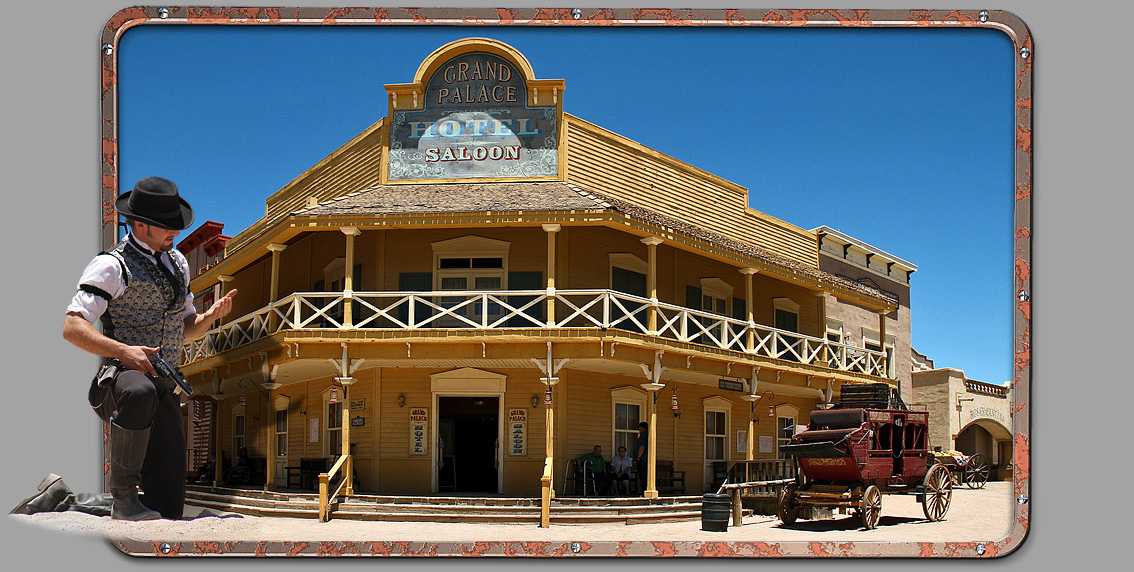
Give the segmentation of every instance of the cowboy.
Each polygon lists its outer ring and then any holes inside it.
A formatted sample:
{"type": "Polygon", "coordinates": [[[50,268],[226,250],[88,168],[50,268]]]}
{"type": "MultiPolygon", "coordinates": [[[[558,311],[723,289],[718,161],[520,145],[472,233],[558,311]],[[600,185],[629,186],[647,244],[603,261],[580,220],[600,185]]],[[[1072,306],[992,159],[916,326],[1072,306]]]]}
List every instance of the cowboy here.
{"type": "Polygon", "coordinates": [[[185,442],[179,399],[170,380],[158,377],[151,359],[164,358],[169,364],[179,364],[184,341],[204,334],[215,320],[229,314],[235,289],[216,302],[203,314],[197,315],[189,288],[188,264],[184,256],[172,246],[174,237],[193,223],[193,211],[173,182],[157,176],[139,180],[132,191],[125,192],[115,201],[115,209],[124,217],[130,234],[111,249],[94,257],[83,273],[75,295],[67,309],[63,333],[65,339],[81,349],[105,358],[88,392],[88,400],[102,420],[110,423],[110,465],[109,486],[113,500],[112,518],[126,520],[181,519],[184,506],[186,465],[185,442]],[[102,333],[93,325],[100,321],[102,333]],[[145,494],[139,499],[138,486],[145,494]]]}

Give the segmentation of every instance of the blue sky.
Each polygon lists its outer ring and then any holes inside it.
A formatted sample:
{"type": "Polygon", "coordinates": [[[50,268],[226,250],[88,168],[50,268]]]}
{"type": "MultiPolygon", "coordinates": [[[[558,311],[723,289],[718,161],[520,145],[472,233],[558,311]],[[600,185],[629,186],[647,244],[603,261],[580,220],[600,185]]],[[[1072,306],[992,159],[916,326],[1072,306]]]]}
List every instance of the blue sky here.
{"type": "Polygon", "coordinates": [[[156,174],[174,180],[196,209],[197,224],[213,219],[232,236],[264,215],[264,199],[387,113],[384,84],[409,82],[424,57],[447,41],[472,36],[492,37],[516,47],[531,62],[537,77],[566,80],[563,110],[748,188],[751,207],[807,229],[828,225],[919,266],[912,280],[913,346],[940,366],[963,369],[969,378],[1000,384],[1012,379],[1012,214],[1014,190],[1014,47],[1006,35],[990,29],[798,29],[349,26],[326,27],[149,25],[128,29],[119,46],[120,187],[128,190],[140,178],[156,174]]]}

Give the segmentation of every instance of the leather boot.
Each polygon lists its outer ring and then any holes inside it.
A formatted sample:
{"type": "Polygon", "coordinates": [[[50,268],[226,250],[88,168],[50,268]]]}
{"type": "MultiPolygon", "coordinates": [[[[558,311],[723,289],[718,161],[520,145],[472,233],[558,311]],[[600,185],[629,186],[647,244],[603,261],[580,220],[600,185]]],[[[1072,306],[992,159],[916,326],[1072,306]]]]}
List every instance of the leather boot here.
{"type": "Polygon", "coordinates": [[[38,493],[21,501],[15,508],[11,510],[9,514],[32,514],[42,512],[52,512],[66,510],[59,507],[72,492],[57,474],[49,474],[37,487],[38,493]]]}
{"type": "Polygon", "coordinates": [[[56,509],[57,512],[66,511],[73,511],[80,512],[97,516],[112,516],[113,499],[111,493],[75,493],[67,496],[56,509]]]}
{"type": "Polygon", "coordinates": [[[149,509],[139,500],[137,489],[141,479],[140,472],[147,450],[151,428],[136,430],[126,429],[112,422],[110,440],[110,473],[109,486],[113,500],[112,518],[130,521],[161,519],[160,513],[149,509]]]}

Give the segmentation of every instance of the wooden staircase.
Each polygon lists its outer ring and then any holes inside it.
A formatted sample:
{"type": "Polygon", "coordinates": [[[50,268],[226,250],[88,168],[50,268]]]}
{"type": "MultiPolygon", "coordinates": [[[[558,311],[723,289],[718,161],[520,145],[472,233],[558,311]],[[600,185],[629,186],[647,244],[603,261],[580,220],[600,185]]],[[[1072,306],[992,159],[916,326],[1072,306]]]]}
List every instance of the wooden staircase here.
{"type": "MultiPolygon", "coordinates": [[[[540,498],[442,496],[398,496],[357,494],[332,505],[331,518],[347,520],[474,523],[525,523],[538,525],[540,518],[540,498]]],[[[701,518],[701,496],[678,496],[653,499],[620,497],[569,497],[553,499],[550,511],[551,523],[561,525],[603,523],[637,524],[697,520],[701,518]]],[[[185,504],[216,510],[256,516],[318,519],[319,499],[316,493],[283,491],[271,492],[260,490],[188,485],[185,504]]]]}

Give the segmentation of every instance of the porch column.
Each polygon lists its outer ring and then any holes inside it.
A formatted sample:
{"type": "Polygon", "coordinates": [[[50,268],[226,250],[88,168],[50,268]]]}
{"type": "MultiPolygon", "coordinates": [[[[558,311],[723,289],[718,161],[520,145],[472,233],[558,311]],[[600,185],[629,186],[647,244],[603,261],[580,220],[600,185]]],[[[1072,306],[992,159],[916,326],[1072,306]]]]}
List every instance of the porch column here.
{"type": "Polygon", "coordinates": [[[746,335],[746,349],[749,353],[754,351],[754,341],[755,337],[754,330],[754,311],[753,288],[753,276],[758,273],[757,269],[749,267],[738,269],[745,277],[746,307],[746,318],[748,322],[748,329],[746,335]]]}
{"type": "MultiPolygon", "coordinates": [[[[648,265],[647,284],[648,292],[651,302],[651,306],[648,317],[648,333],[651,335],[657,335],[657,321],[658,315],[657,306],[658,302],[657,289],[657,246],[663,243],[663,239],[656,237],[648,237],[640,240],[648,246],[648,265]]],[[[651,422],[651,434],[653,433],[652,424],[651,422]]]]}
{"type": "Polygon", "coordinates": [[[354,240],[360,233],[358,227],[341,227],[340,229],[346,236],[346,249],[344,274],[343,325],[349,327],[353,325],[352,306],[353,292],[354,240]]]}
{"type": "Polygon", "coordinates": [[[828,364],[828,355],[826,315],[826,292],[821,290],[815,293],[817,299],[818,309],[818,322],[819,320],[818,337],[823,341],[821,346],[820,359],[823,364],[828,364]]]}
{"type": "Polygon", "coordinates": [[[215,433],[214,477],[213,486],[218,488],[221,484],[221,480],[223,475],[223,462],[222,431],[221,420],[223,416],[222,409],[224,395],[218,391],[210,396],[215,400],[215,407],[213,425],[215,433]]]}
{"type": "Polygon", "coordinates": [[[348,388],[356,382],[355,378],[351,377],[345,377],[338,379],[343,386],[342,397],[342,421],[341,441],[342,454],[348,456],[342,467],[344,483],[343,492],[344,496],[350,496],[354,495],[353,483],[353,456],[350,450],[350,422],[349,417],[350,413],[348,388]]]}
{"type": "Polygon", "coordinates": [[[555,284],[557,262],[556,257],[556,235],[561,229],[561,225],[553,223],[542,224],[543,229],[547,234],[547,268],[546,289],[548,297],[546,301],[546,323],[548,327],[552,327],[555,323],[555,309],[556,305],[555,294],[556,282],[555,284]]]}
{"type": "MultiPolygon", "coordinates": [[[[653,382],[640,385],[649,393],[647,403],[649,414],[649,420],[647,454],[647,468],[646,489],[643,493],[643,498],[655,498],[659,496],[656,486],[657,446],[657,410],[656,401],[658,397],[658,392],[666,386],[660,382],[664,369],[661,365],[661,357],[664,351],[656,351],[654,358],[654,368],[646,371],[653,382]]],[[[646,370],[646,365],[641,366],[646,370]]]]}
{"type": "Polygon", "coordinates": [[[878,310],[879,322],[879,343],[882,353],[881,363],[882,365],[882,377],[885,377],[888,369],[888,360],[886,352],[886,316],[888,312],[884,310],[878,310]]]}
{"type": "MultiPolygon", "coordinates": [[[[350,422],[349,417],[350,413],[348,388],[357,381],[351,375],[351,371],[348,353],[348,346],[347,342],[342,342],[341,376],[334,379],[342,385],[341,430],[340,434],[341,440],[341,455],[347,457],[341,468],[343,483],[343,495],[348,496],[353,496],[353,456],[350,450],[350,422]]],[[[348,245],[353,237],[348,232],[348,245]]],[[[352,249],[347,251],[352,254],[352,249]]],[[[347,260],[351,258],[350,253],[347,260]]]]}
{"type": "MultiPolygon", "coordinates": [[[[740,398],[748,403],[750,408],[748,416],[747,432],[746,455],[746,461],[754,461],[755,423],[754,402],[760,398],[755,395],[746,394],[740,398]]],[[[755,372],[752,377],[755,378],[755,372]]]]}
{"type": "MultiPolygon", "coordinates": [[[[228,275],[221,275],[217,277],[220,284],[219,292],[214,299],[219,300],[228,293],[231,288],[230,282],[234,281],[234,276],[228,275]]],[[[221,325],[229,322],[230,318],[228,317],[222,317],[216,325],[219,327],[221,325]]]]}
{"type": "MultiPolygon", "coordinates": [[[[267,248],[271,253],[271,271],[269,301],[269,305],[275,304],[278,300],[279,294],[279,286],[280,254],[286,247],[286,245],[275,243],[267,244],[267,248]]],[[[268,327],[270,332],[274,332],[279,322],[279,316],[273,311],[269,314],[268,327]]]]}
{"type": "Polygon", "coordinates": [[[275,479],[275,463],[277,455],[276,428],[276,413],[274,399],[274,391],[282,385],[271,381],[262,383],[262,387],[267,390],[268,408],[267,421],[268,433],[266,475],[264,489],[266,491],[270,491],[275,489],[274,481],[275,479]]]}

